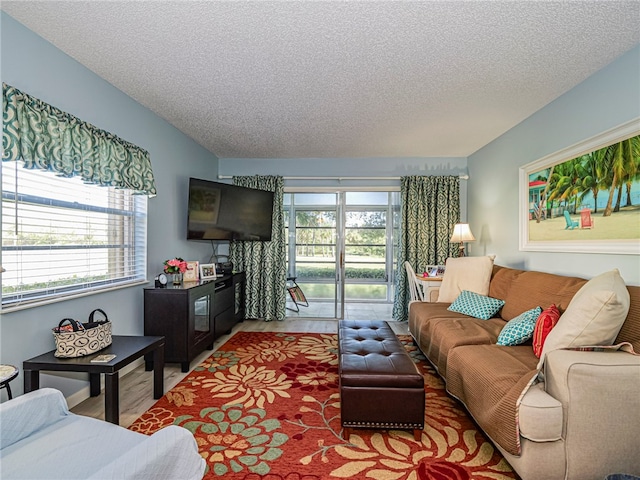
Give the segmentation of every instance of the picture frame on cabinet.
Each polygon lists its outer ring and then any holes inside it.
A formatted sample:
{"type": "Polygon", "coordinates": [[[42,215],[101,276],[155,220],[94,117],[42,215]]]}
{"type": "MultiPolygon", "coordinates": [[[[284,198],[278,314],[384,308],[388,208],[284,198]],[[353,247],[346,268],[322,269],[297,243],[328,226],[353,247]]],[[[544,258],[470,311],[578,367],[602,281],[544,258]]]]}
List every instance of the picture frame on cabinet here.
{"type": "Polygon", "coordinates": [[[183,275],[183,281],[187,282],[194,281],[198,281],[200,277],[199,262],[197,261],[187,261],[187,269],[183,275]]]}
{"type": "Polygon", "coordinates": [[[208,280],[215,279],[217,276],[216,267],[215,262],[211,264],[202,264],[199,266],[200,276],[200,280],[208,280]]]}

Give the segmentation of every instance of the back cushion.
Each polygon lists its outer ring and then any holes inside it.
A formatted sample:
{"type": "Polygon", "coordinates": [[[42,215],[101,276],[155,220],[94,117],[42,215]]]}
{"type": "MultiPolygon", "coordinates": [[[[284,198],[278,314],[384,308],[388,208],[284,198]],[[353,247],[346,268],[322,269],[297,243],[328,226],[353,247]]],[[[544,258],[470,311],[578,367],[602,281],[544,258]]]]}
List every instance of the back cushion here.
{"type": "MultiPolygon", "coordinates": [[[[555,303],[562,314],[565,311],[570,301],[576,293],[588,280],[572,277],[567,277],[540,272],[519,270],[494,264],[489,291],[489,296],[506,300],[506,304],[499,313],[502,319],[509,321],[523,311],[539,306],[544,309],[555,303]],[[534,283],[529,283],[529,278],[534,283]]],[[[635,352],[640,352],[640,286],[627,286],[630,296],[630,305],[627,317],[614,343],[628,342],[632,344],[635,352]]]]}
{"type": "Polygon", "coordinates": [[[546,338],[538,367],[542,367],[546,354],[556,349],[590,346],[612,345],[628,315],[630,303],[630,294],[617,268],[597,276],[588,281],[576,294],[556,325],[546,338]]]}
{"type": "Polygon", "coordinates": [[[640,353],[640,286],[627,286],[630,296],[630,306],[627,318],[620,331],[614,343],[628,342],[632,344],[635,352],[640,353]]]}
{"type": "Polygon", "coordinates": [[[523,312],[539,306],[544,310],[552,304],[557,306],[561,313],[565,310],[576,292],[586,283],[585,279],[578,278],[533,271],[527,271],[504,268],[494,272],[494,276],[490,288],[489,295],[497,298],[501,298],[506,301],[501,312],[501,317],[505,320],[510,320],[523,312]]]}
{"type": "Polygon", "coordinates": [[[439,291],[438,302],[453,303],[463,290],[465,290],[486,296],[488,292],[493,266],[495,256],[447,258],[446,267],[439,291]]]}

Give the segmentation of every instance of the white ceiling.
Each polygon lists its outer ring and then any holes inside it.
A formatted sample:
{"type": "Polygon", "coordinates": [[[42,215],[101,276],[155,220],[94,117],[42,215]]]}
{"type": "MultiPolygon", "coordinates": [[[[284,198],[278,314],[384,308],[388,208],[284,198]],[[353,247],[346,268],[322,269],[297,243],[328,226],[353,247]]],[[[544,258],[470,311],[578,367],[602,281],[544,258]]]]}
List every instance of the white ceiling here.
{"type": "Polygon", "coordinates": [[[639,43],[640,43],[640,1],[587,1],[273,1],[2,1],[1,9],[222,158],[467,157],[639,43]]]}

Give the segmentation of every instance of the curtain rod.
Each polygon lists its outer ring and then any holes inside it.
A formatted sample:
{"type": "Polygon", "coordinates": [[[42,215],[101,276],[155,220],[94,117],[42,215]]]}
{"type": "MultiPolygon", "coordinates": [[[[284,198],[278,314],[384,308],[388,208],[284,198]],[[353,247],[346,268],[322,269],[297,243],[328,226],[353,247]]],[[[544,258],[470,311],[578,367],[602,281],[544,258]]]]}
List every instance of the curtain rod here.
{"type": "MultiPolygon", "coordinates": [[[[399,180],[402,178],[398,176],[392,177],[374,177],[352,176],[343,177],[333,176],[319,176],[315,177],[295,176],[284,176],[283,179],[286,180],[336,180],[340,181],[347,180],[399,180]]],[[[231,175],[218,175],[218,179],[231,179],[234,177],[231,175]]],[[[458,177],[463,180],[469,180],[469,175],[465,174],[462,174],[458,177]]]]}

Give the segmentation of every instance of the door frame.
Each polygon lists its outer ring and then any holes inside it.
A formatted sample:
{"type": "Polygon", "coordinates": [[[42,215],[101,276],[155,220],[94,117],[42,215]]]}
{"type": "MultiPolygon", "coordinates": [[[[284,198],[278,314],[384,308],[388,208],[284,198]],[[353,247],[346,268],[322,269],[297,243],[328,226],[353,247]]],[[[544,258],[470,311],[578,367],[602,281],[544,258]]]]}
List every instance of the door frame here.
{"type": "MultiPolygon", "coordinates": [[[[335,208],[336,214],[336,239],[335,243],[336,251],[336,266],[334,304],[334,317],[318,317],[324,319],[344,319],[346,297],[345,288],[346,284],[345,265],[346,237],[345,233],[346,221],[346,213],[349,209],[346,203],[346,192],[383,192],[388,193],[400,191],[400,187],[388,186],[365,187],[361,186],[327,187],[313,187],[307,186],[303,187],[285,186],[284,193],[295,194],[336,194],[335,208]]],[[[394,248],[393,227],[389,228],[388,224],[385,230],[386,252],[386,265],[390,266],[387,283],[389,287],[387,291],[387,299],[383,303],[393,302],[393,295],[392,291],[395,280],[394,275],[394,248]]],[[[291,244],[291,238],[295,239],[295,232],[289,231],[288,246],[289,250],[288,255],[291,260],[292,249],[295,256],[295,244],[291,244]]],[[[387,205],[387,222],[393,214],[393,207],[387,205]]]]}

